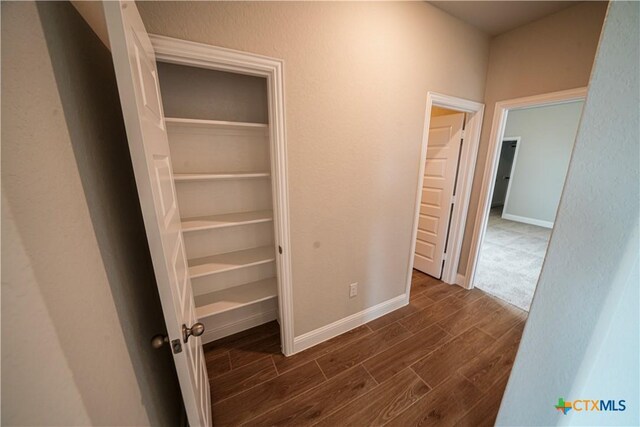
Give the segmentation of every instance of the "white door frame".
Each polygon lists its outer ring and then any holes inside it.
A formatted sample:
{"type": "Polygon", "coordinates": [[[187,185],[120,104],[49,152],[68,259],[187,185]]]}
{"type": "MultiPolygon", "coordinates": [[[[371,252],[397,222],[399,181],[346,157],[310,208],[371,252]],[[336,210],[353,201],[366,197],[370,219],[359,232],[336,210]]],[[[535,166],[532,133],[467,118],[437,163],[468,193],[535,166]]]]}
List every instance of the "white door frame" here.
{"type": "Polygon", "coordinates": [[[410,257],[406,282],[406,298],[408,303],[410,295],[411,282],[416,244],[422,191],[422,184],[425,168],[431,113],[433,106],[449,109],[468,114],[464,132],[462,148],[459,161],[459,170],[456,187],[456,193],[453,212],[451,216],[445,265],[442,276],[442,280],[447,283],[452,284],[459,282],[457,273],[469,202],[481,131],[484,108],[484,104],[430,91],[427,95],[425,117],[417,183],[415,210],[412,233],[410,257]]]}
{"type": "MultiPolygon", "coordinates": [[[[515,137],[503,137],[501,141],[501,145],[508,141],[513,141],[516,143],[516,147],[512,163],[510,170],[509,181],[507,185],[507,189],[505,195],[505,199],[503,205],[503,215],[508,202],[511,188],[513,174],[514,174],[517,158],[519,151],[521,140],[521,136],[515,137]]],[[[499,166],[499,157],[498,160],[498,165],[495,167],[499,166]]],[[[493,193],[492,196],[493,199],[493,193]]]]}
{"type": "Polygon", "coordinates": [[[293,354],[294,335],[293,324],[293,294],[291,264],[291,251],[289,221],[288,186],[284,91],[284,61],[282,60],[195,42],[149,34],[158,61],[263,77],[267,79],[269,124],[275,240],[276,250],[281,253],[276,258],[278,289],[280,329],[283,355],[293,354]]]}
{"type": "Polygon", "coordinates": [[[495,182],[495,176],[501,148],[501,142],[503,138],[509,110],[520,109],[543,106],[556,105],[584,100],[587,94],[587,87],[577,88],[544,94],[501,101],[496,103],[491,130],[478,208],[476,215],[465,279],[464,287],[470,290],[473,286],[479,253],[486,229],[495,182]]]}

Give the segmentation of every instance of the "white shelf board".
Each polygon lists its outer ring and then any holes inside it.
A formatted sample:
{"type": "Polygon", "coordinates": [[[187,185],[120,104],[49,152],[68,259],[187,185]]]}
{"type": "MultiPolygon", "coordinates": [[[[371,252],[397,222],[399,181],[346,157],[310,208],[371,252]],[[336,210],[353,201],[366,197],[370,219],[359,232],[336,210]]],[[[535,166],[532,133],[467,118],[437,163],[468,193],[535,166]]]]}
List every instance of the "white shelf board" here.
{"type": "Polygon", "coordinates": [[[184,218],[181,223],[183,232],[187,232],[194,231],[212,229],[251,224],[273,221],[273,212],[270,210],[262,210],[264,211],[244,212],[205,216],[188,218],[184,218]]]}
{"type": "Polygon", "coordinates": [[[275,249],[271,246],[266,246],[239,251],[226,253],[188,260],[190,278],[196,278],[210,275],[239,269],[275,261],[275,249]]]}
{"type": "Polygon", "coordinates": [[[195,297],[196,311],[198,319],[218,314],[263,301],[272,298],[277,297],[277,282],[276,277],[262,280],[198,296],[195,297]]]}
{"type": "Polygon", "coordinates": [[[176,126],[206,128],[236,129],[247,129],[266,130],[269,125],[262,123],[236,122],[212,120],[178,118],[165,118],[165,123],[169,126],[176,126]]]}
{"type": "Polygon", "coordinates": [[[180,174],[174,173],[174,182],[181,182],[204,181],[213,180],[227,180],[242,179],[265,178],[270,177],[270,172],[236,172],[234,173],[198,173],[180,174]]]}

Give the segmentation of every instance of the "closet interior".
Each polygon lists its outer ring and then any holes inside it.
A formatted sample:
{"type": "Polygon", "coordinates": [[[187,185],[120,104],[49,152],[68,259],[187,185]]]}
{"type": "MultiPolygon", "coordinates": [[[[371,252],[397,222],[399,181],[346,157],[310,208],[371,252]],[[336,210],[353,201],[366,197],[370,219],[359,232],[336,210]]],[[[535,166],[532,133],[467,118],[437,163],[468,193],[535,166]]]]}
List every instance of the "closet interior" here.
{"type": "Polygon", "coordinates": [[[275,255],[267,83],[265,78],[168,63],[158,62],[158,72],[185,248],[198,319],[205,325],[204,343],[274,320],[278,318],[277,277],[275,255]]]}

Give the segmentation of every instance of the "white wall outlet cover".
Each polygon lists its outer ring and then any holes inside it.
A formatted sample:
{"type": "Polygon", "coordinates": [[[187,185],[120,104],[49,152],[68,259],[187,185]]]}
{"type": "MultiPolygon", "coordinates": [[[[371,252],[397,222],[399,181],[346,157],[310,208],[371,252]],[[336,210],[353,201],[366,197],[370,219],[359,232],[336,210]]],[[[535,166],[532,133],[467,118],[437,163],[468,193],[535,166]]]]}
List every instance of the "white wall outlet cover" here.
{"type": "Polygon", "coordinates": [[[357,282],[349,285],[349,297],[352,298],[356,296],[358,291],[358,284],[357,282]]]}

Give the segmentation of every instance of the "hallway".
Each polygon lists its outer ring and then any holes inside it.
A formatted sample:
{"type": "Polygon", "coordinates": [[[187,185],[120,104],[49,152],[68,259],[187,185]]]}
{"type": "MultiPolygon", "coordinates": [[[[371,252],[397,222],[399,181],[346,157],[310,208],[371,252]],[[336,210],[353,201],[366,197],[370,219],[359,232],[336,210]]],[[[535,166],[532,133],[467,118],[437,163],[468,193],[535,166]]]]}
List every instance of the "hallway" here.
{"type": "Polygon", "coordinates": [[[323,425],[330,426],[359,425],[382,425],[405,426],[422,424],[493,425],[523,330],[526,313],[479,290],[466,291],[458,286],[450,286],[414,270],[411,300],[409,305],[310,349],[288,358],[279,354],[278,323],[272,322],[205,345],[205,353],[211,387],[214,425],[323,425]]]}

